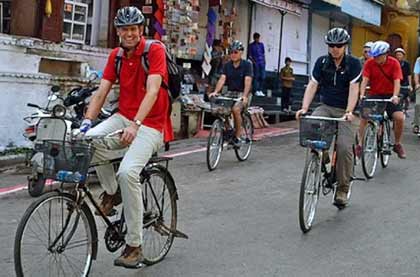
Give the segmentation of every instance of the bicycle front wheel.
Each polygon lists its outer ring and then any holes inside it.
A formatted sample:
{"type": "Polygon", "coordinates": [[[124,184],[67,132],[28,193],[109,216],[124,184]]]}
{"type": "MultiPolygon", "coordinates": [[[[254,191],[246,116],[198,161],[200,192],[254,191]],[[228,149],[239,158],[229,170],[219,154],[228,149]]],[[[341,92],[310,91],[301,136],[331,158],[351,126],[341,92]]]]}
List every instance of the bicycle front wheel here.
{"type": "Polygon", "coordinates": [[[173,243],[177,222],[177,204],[176,206],[177,194],[173,178],[165,168],[160,166],[156,166],[147,171],[147,177],[142,183],[142,190],[144,207],[143,232],[143,242],[142,247],[144,258],[144,263],[148,265],[154,264],[160,262],[168,253],[173,243]]]}
{"type": "Polygon", "coordinates": [[[389,120],[385,120],[383,124],[382,133],[381,137],[379,141],[380,145],[380,158],[382,167],[385,168],[389,165],[389,162],[391,154],[391,131],[390,122],[389,120]]]}
{"type": "Polygon", "coordinates": [[[210,171],[214,170],[217,167],[221,157],[221,154],[223,146],[223,123],[220,119],[216,119],[213,124],[210,131],[208,139],[207,150],[207,166],[209,170],[210,171]]]}
{"type": "Polygon", "coordinates": [[[253,131],[254,132],[251,118],[249,114],[245,113],[242,117],[242,127],[243,129],[241,135],[241,140],[242,142],[240,147],[234,149],[235,151],[236,156],[239,161],[244,161],[248,159],[250,155],[252,146],[253,131]]]}
{"type": "Polygon", "coordinates": [[[321,162],[319,157],[316,152],[310,152],[307,158],[301,182],[299,202],[299,221],[300,227],[303,233],[308,232],[311,228],[315,217],[316,209],[319,197],[320,185],[321,162]]]}
{"type": "Polygon", "coordinates": [[[95,222],[89,208],[85,203],[80,206],[76,205],[75,198],[73,195],[60,192],[51,192],[43,196],[33,203],[25,212],[16,232],[14,251],[15,272],[18,277],[27,276],[88,276],[91,266],[92,260],[95,258],[97,249],[97,235],[95,222]]]}
{"type": "Polygon", "coordinates": [[[376,127],[373,122],[369,122],[365,129],[362,146],[363,150],[362,155],[362,168],[365,176],[369,179],[373,178],[376,170],[378,158],[378,151],[377,134],[376,127]]]}

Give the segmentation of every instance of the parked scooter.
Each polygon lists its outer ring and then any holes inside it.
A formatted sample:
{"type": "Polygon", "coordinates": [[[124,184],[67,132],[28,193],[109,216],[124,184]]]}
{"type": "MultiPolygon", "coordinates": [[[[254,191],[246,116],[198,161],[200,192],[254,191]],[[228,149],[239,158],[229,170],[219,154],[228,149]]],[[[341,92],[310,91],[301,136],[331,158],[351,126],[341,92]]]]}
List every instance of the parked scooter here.
{"type": "MultiPolygon", "coordinates": [[[[82,121],[89,102],[89,98],[98,87],[90,85],[97,76],[92,76],[86,87],[78,87],[71,90],[65,98],[61,97],[59,92],[60,88],[54,85],[48,98],[48,102],[45,108],[28,102],[27,106],[38,109],[31,115],[23,119],[29,124],[25,129],[24,136],[35,143],[46,139],[61,140],[69,138],[72,130],[80,127],[82,121]],[[65,114],[63,119],[66,126],[62,126],[62,124],[57,124],[57,120],[52,120],[60,113],[65,114]]],[[[28,191],[31,196],[36,197],[41,195],[44,189],[46,180],[43,175],[43,154],[33,150],[29,163],[32,168],[32,173],[28,178],[28,191]]],[[[92,124],[95,126],[105,119],[111,116],[115,111],[111,111],[102,109],[98,119],[92,124]]]]}

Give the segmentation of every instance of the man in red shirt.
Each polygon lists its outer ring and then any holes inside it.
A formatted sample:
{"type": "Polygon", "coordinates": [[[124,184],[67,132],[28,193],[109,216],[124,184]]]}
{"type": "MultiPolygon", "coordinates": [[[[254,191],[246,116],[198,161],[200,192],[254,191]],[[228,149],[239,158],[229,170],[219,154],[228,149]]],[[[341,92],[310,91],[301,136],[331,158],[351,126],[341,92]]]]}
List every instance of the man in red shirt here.
{"type": "MultiPolygon", "coordinates": [[[[368,97],[371,98],[391,99],[393,103],[388,103],[386,108],[387,114],[394,120],[395,143],[393,151],[397,153],[399,158],[404,159],[406,156],[404,149],[401,143],[404,124],[404,116],[399,101],[400,83],[403,78],[401,68],[398,60],[388,55],[389,49],[389,43],[382,41],[377,41],[372,45],[370,54],[373,58],[366,61],[363,72],[363,79],[361,85],[360,98],[363,99],[366,89],[368,83],[370,83],[370,91],[368,97]]],[[[361,138],[363,138],[364,130],[367,124],[366,120],[362,119],[360,123],[360,128],[359,133],[361,138]]],[[[361,153],[361,145],[358,145],[356,149],[356,153],[361,153]]]]}
{"type": "MultiPolygon", "coordinates": [[[[118,76],[116,70],[116,58],[119,48],[114,49],[109,56],[99,88],[93,97],[80,130],[88,136],[105,135],[120,129],[124,129],[121,137],[107,142],[107,146],[113,149],[126,149],[125,154],[116,175],[112,165],[99,166],[96,169],[100,183],[105,190],[100,208],[103,213],[108,215],[114,207],[124,201],[124,214],[127,226],[126,246],[120,257],[115,260],[114,265],[132,268],[140,267],[143,260],[142,248],[143,210],[142,192],[139,183],[139,175],[145,165],[154,153],[162,146],[163,142],[173,139],[173,134],[169,111],[170,103],[167,91],[161,86],[163,82],[168,83],[165,47],[159,43],[152,43],[148,54],[149,70],[147,76],[141,62],[141,56],[144,50],[146,41],[143,35],[145,18],[139,9],[135,7],[122,7],[117,13],[114,22],[124,53],[122,57],[119,78],[120,89],[119,104],[119,112],[89,131],[92,121],[96,118],[118,76]],[[118,184],[121,191],[121,195],[117,192],[118,184]]],[[[109,151],[101,143],[97,143],[93,161],[110,160],[119,154],[114,151],[109,151]]]]}

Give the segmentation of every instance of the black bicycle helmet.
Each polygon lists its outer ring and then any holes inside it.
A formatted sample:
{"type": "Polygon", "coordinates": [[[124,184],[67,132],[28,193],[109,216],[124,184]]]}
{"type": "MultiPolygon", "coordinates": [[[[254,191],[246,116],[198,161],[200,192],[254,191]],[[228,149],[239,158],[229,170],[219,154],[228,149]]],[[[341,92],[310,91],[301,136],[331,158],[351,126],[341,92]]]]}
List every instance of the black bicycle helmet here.
{"type": "Polygon", "coordinates": [[[233,41],[229,47],[229,52],[236,51],[234,50],[243,51],[244,49],[243,45],[240,41],[236,40],[234,41],[233,41]]]}
{"type": "Polygon", "coordinates": [[[115,27],[119,27],[133,25],[141,25],[145,22],[145,18],[141,11],[136,7],[132,6],[127,6],[129,7],[123,7],[118,10],[114,19],[114,25],[115,27]]]}
{"type": "Polygon", "coordinates": [[[350,38],[350,36],[346,30],[342,28],[334,28],[330,30],[329,30],[326,36],[325,37],[325,43],[328,44],[346,44],[349,42],[350,38]]]}

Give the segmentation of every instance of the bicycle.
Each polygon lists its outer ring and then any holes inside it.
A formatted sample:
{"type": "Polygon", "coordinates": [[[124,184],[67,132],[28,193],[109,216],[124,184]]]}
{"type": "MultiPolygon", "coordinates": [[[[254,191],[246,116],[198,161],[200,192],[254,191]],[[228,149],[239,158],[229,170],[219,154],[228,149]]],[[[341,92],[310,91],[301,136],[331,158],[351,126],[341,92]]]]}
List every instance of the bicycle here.
{"type": "MultiPolygon", "coordinates": [[[[233,144],[233,140],[235,133],[232,115],[231,117],[232,107],[237,103],[243,100],[240,98],[220,97],[214,97],[210,99],[212,114],[217,117],[213,123],[208,137],[206,161],[209,171],[216,169],[220,161],[222,150],[226,147],[233,144]]],[[[242,112],[242,133],[239,147],[233,146],[236,156],[239,161],[244,161],[248,159],[250,155],[252,146],[252,139],[254,131],[250,114],[245,108],[242,112]]]]}
{"type": "Polygon", "coordinates": [[[373,178],[377,167],[378,157],[379,156],[383,169],[388,166],[392,150],[393,144],[391,140],[391,130],[390,119],[385,111],[388,103],[393,102],[389,99],[363,99],[361,105],[361,117],[368,120],[368,123],[365,129],[364,135],[362,139],[362,153],[361,160],[363,172],[367,179],[373,178]]]}
{"type": "MultiPolygon", "coordinates": [[[[300,131],[299,135],[300,145],[307,149],[304,171],[302,177],[299,198],[299,224],[303,234],[311,230],[315,217],[317,205],[321,191],[324,196],[326,196],[333,191],[332,200],[333,204],[340,210],[344,208],[344,205],[339,205],[334,201],[338,183],[337,182],[336,164],[338,123],[347,121],[342,118],[334,118],[319,116],[304,116],[300,118],[299,127],[300,131]],[[328,151],[333,144],[332,158],[330,161],[328,151]]],[[[364,179],[351,176],[347,198],[350,199],[353,181],[364,179]]],[[[355,158],[353,158],[353,173],[355,165],[355,158]]],[[[353,146],[353,157],[355,157],[355,151],[353,146]]]]}
{"type": "Polygon", "coordinates": [[[402,110],[406,118],[409,118],[408,111],[410,104],[410,96],[409,98],[410,92],[410,86],[401,86],[400,94],[401,96],[402,110]]]}
{"type": "MultiPolygon", "coordinates": [[[[95,139],[105,139],[121,133],[121,131],[106,136],[65,141],[45,140],[36,146],[38,151],[44,152],[44,175],[60,182],[62,188],[45,194],[32,203],[25,212],[16,231],[14,250],[15,271],[18,277],[29,275],[44,276],[58,276],[62,275],[81,276],[88,276],[93,260],[97,260],[98,250],[98,232],[95,220],[90,207],[88,201],[100,215],[107,227],[104,234],[105,245],[108,251],[115,252],[125,244],[125,236],[127,231],[123,207],[119,217],[115,215],[117,219],[113,221],[103,214],[85,183],[90,167],[114,162],[114,160],[89,165],[95,149],[92,143],[95,139]],[[64,191],[63,183],[75,183],[74,191],[64,191]]],[[[139,179],[142,190],[143,204],[144,208],[143,225],[144,241],[142,245],[145,261],[137,266],[150,265],[160,262],[168,253],[175,237],[188,239],[188,236],[177,230],[177,205],[178,195],[174,180],[167,168],[171,158],[159,157],[155,155],[149,161],[140,174],[139,179]]]]}

